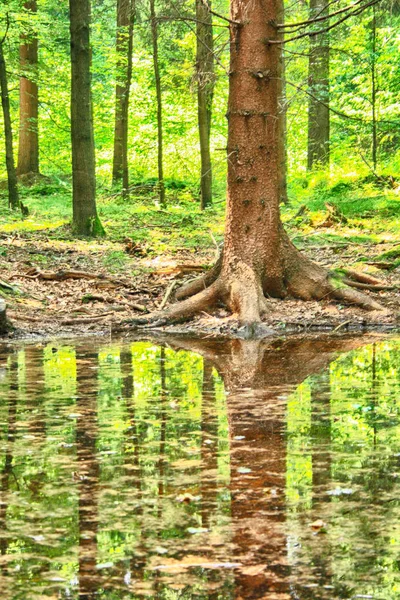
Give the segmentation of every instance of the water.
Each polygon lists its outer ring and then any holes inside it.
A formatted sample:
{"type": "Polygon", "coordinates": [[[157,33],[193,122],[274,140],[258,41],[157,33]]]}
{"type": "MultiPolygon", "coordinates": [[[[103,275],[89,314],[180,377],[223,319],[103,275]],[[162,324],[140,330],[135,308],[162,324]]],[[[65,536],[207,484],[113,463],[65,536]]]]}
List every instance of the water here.
{"type": "Polygon", "coordinates": [[[181,341],[166,349],[148,342],[53,344],[0,348],[0,599],[95,599],[120,600],[141,598],[230,600],[250,598],[318,600],[349,598],[391,600],[400,598],[400,340],[365,338],[359,340],[246,342],[181,341]]]}

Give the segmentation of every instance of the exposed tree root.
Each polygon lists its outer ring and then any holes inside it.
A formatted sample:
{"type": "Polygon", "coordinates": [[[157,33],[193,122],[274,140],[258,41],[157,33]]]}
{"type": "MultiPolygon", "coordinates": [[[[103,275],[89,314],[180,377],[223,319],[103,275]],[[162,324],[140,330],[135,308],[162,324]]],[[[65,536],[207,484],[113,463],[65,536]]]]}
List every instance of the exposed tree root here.
{"type": "Polygon", "coordinates": [[[206,274],[191,281],[179,288],[175,294],[176,300],[183,300],[192,296],[200,292],[208,287],[218,279],[221,270],[223,258],[223,254],[221,253],[217,261],[213,267],[206,274]]]}
{"type": "MultiPolygon", "coordinates": [[[[239,260],[226,264],[222,253],[217,263],[207,274],[185,285],[177,291],[176,297],[181,301],[164,311],[160,311],[129,321],[133,324],[145,326],[160,326],[179,321],[184,321],[203,311],[208,310],[220,302],[234,314],[238,315],[240,325],[249,328],[250,333],[261,321],[263,316],[271,310],[271,304],[268,300],[269,290],[262,285],[265,277],[254,268],[239,260]]],[[[317,300],[330,299],[358,306],[366,310],[386,311],[383,306],[359,289],[379,291],[383,289],[390,289],[374,277],[348,269],[339,272],[330,272],[315,263],[298,251],[282,229],[281,235],[282,279],[282,298],[287,295],[303,300],[317,300]]]]}

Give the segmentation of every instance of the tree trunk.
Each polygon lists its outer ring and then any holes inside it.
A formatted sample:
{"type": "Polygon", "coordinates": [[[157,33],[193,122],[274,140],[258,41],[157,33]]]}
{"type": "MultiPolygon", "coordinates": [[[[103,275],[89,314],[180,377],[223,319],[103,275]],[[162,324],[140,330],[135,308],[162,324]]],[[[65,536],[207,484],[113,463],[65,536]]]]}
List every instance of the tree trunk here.
{"type": "MultiPolygon", "coordinates": [[[[325,33],[310,37],[309,64],[309,90],[308,135],[308,169],[311,170],[317,165],[323,166],[329,164],[330,119],[329,110],[329,35],[325,33]]],[[[327,0],[310,0],[310,19],[322,15],[328,14],[328,5],[327,0]]]]}
{"type": "Polygon", "coordinates": [[[376,100],[377,96],[377,83],[376,62],[377,38],[376,15],[376,6],[373,4],[372,32],[371,31],[372,43],[371,72],[371,98],[372,120],[372,162],[375,173],[377,169],[378,134],[377,127],[377,104],[376,100]]]}
{"type": "MultiPolygon", "coordinates": [[[[288,161],[287,144],[287,108],[286,85],[285,76],[286,78],[285,59],[284,52],[282,52],[279,65],[280,90],[279,95],[279,116],[280,142],[279,146],[280,150],[279,170],[280,182],[280,202],[286,204],[289,202],[287,187],[287,175],[288,169],[287,165],[288,161]]],[[[279,22],[284,24],[284,7],[282,2],[281,5],[281,14],[278,13],[279,22]]],[[[282,32],[281,36],[282,42],[284,39],[284,35],[282,32]]]]}
{"type": "MultiPolygon", "coordinates": [[[[20,123],[19,140],[18,163],[17,171],[18,175],[35,174],[39,174],[39,147],[38,124],[38,88],[37,81],[38,55],[38,41],[36,33],[32,35],[23,34],[21,37],[20,54],[20,66],[21,70],[20,85],[20,123]]],[[[30,0],[24,3],[24,8],[32,13],[37,13],[37,4],[36,0],[30,0]]]]}
{"type": "MultiPolygon", "coordinates": [[[[158,312],[132,320],[136,325],[154,323],[159,325],[174,321],[184,320],[221,302],[238,317],[240,326],[245,327],[245,334],[250,336],[256,334],[263,315],[273,308],[266,298],[290,295],[304,300],[332,298],[371,310],[384,310],[382,306],[368,296],[348,286],[364,288],[365,277],[350,271],[344,279],[326,270],[301,254],[290,241],[281,223],[279,209],[281,190],[280,166],[282,137],[279,116],[281,41],[274,25],[282,13],[282,4],[273,0],[254,0],[249,5],[241,0],[231,0],[231,51],[228,117],[228,186],[224,248],[222,257],[207,275],[178,290],[177,297],[184,300],[163,312],[158,312]]],[[[377,279],[368,278],[371,285],[366,288],[378,290],[377,279]]]]}
{"type": "Polygon", "coordinates": [[[162,105],[161,79],[160,75],[158,53],[158,32],[157,21],[155,11],[155,4],[154,0],[150,0],[150,10],[152,35],[153,55],[154,71],[156,88],[157,110],[157,121],[158,143],[158,178],[159,198],[161,206],[165,206],[165,188],[163,168],[163,128],[162,105]]]}
{"type": "Polygon", "coordinates": [[[129,195],[128,141],[129,104],[132,75],[133,33],[135,7],[135,0],[117,0],[117,37],[116,41],[117,65],[116,101],[115,110],[114,148],[113,165],[113,184],[119,183],[122,179],[124,197],[129,195]]]}
{"type": "Polygon", "coordinates": [[[90,0],[70,0],[71,66],[71,129],[72,151],[73,201],[73,229],[78,235],[93,236],[104,235],[104,231],[97,214],[96,203],[95,155],[91,93],[91,77],[90,70],[91,60],[90,37],[90,0]]]}
{"type": "Polygon", "coordinates": [[[5,140],[6,160],[6,164],[8,183],[8,201],[9,207],[15,210],[21,208],[18,190],[13,148],[13,137],[11,119],[7,75],[6,67],[3,49],[3,43],[0,43],[0,84],[3,115],[5,140]]]}
{"type": "MultiPolygon", "coordinates": [[[[196,0],[196,15],[197,23],[196,30],[197,50],[196,65],[198,100],[198,118],[200,145],[201,163],[201,210],[212,203],[212,167],[210,147],[211,120],[212,114],[212,107],[215,79],[214,67],[212,15],[202,0],[196,0]]],[[[209,1],[209,5],[211,8],[211,2],[209,1]]]]}

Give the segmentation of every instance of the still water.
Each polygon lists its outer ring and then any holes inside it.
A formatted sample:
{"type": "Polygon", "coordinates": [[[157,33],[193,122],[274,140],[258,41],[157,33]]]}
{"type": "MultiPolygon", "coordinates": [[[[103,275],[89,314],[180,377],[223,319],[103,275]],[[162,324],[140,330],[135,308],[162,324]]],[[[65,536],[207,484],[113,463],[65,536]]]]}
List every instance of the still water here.
{"type": "Polygon", "coordinates": [[[165,348],[149,342],[54,343],[0,348],[0,598],[28,600],[41,598],[126,600],[135,598],[224,600],[265,598],[271,600],[363,599],[390,600],[400,599],[400,340],[368,337],[354,340],[247,342],[179,341],[165,348]]]}

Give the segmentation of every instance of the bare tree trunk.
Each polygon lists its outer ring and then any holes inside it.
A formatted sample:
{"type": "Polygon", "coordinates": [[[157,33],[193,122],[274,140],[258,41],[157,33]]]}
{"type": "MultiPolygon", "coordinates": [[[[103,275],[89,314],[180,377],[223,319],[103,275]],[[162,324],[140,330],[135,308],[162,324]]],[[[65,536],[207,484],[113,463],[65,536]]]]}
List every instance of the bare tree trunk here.
{"type": "Polygon", "coordinates": [[[158,32],[157,21],[155,11],[155,0],[150,0],[150,10],[152,35],[153,53],[154,73],[155,77],[157,104],[157,119],[158,141],[158,178],[159,198],[161,206],[165,206],[165,188],[163,168],[163,128],[162,105],[161,79],[160,75],[158,53],[158,32]]]}
{"type": "Polygon", "coordinates": [[[373,4],[372,11],[373,9],[372,28],[372,53],[371,68],[372,90],[371,98],[372,110],[372,159],[374,171],[376,172],[377,166],[378,137],[377,128],[376,100],[377,94],[377,84],[376,61],[377,30],[376,25],[376,6],[373,4]]]}
{"type": "Polygon", "coordinates": [[[8,87],[7,74],[2,42],[0,45],[0,84],[3,115],[5,140],[6,160],[6,164],[8,183],[8,199],[9,207],[15,210],[20,209],[21,205],[19,197],[16,172],[14,159],[13,144],[13,137],[11,121],[9,96],[8,87]]]}
{"type": "MultiPolygon", "coordinates": [[[[329,59],[330,55],[329,44],[329,35],[325,33],[310,37],[309,72],[309,90],[308,135],[308,169],[311,170],[317,165],[323,166],[329,164],[330,119],[329,108],[329,59]]],[[[328,14],[328,0],[310,0],[310,18],[328,14]]]]}
{"type": "MultiPolygon", "coordinates": [[[[212,19],[212,15],[202,0],[196,0],[196,15],[197,23],[196,27],[197,41],[197,52],[196,63],[198,98],[198,119],[200,143],[201,165],[201,210],[212,203],[212,167],[210,147],[210,141],[212,110],[212,105],[215,81],[214,64],[214,49],[212,19]]],[[[211,1],[208,2],[211,9],[211,1]]]]}
{"type": "MultiPolygon", "coordinates": [[[[288,198],[287,185],[287,163],[288,159],[287,146],[287,109],[286,86],[286,79],[285,58],[284,51],[282,51],[278,67],[280,80],[279,103],[279,112],[278,116],[279,120],[280,140],[279,148],[280,152],[279,168],[280,184],[280,202],[287,204],[289,200],[288,198]]],[[[280,3],[280,10],[278,13],[279,22],[284,24],[284,7],[283,3],[280,3]]],[[[282,42],[284,38],[284,35],[282,32],[281,36],[282,42]]]]}
{"type": "MultiPolygon", "coordinates": [[[[32,35],[23,34],[21,37],[20,54],[20,65],[21,69],[20,86],[20,123],[19,140],[18,163],[17,171],[18,175],[35,174],[39,174],[39,146],[38,123],[38,86],[36,81],[38,64],[38,41],[36,33],[32,35]]],[[[24,8],[32,13],[37,13],[37,4],[36,0],[30,0],[24,3],[24,8]]]]}
{"type": "Polygon", "coordinates": [[[124,196],[127,197],[129,193],[128,142],[129,118],[129,104],[132,73],[133,32],[135,9],[135,0],[117,0],[117,33],[116,48],[118,60],[117,61],[117,73],[115,119],[114,140],[113,173],[113,183],[116,184],[122,180],[124,196]]]}
{"type": "Polygon", "coordinates": [[[72,79],[71,84],[71,129],[72,151],[73,199],[73,229],[78,235],[93,236],[104,235],[104,230],[98,217],[96,206],[95,154],[91,91],[91,76],[90,21],[91,7],[90,0],[69,0],[70,12],[71,58],[72,79]]]}

